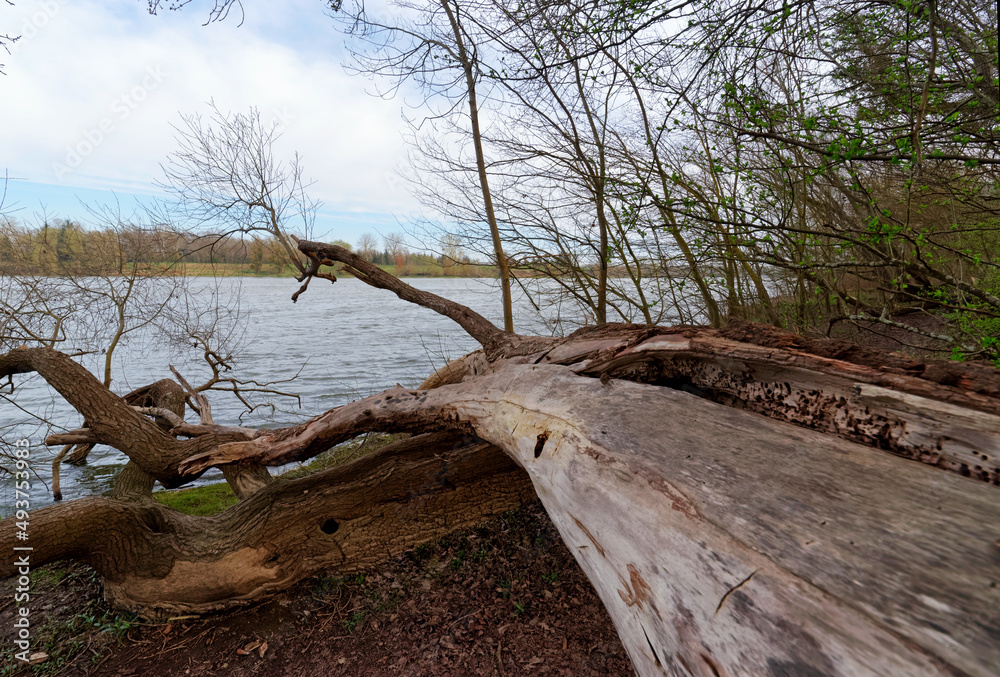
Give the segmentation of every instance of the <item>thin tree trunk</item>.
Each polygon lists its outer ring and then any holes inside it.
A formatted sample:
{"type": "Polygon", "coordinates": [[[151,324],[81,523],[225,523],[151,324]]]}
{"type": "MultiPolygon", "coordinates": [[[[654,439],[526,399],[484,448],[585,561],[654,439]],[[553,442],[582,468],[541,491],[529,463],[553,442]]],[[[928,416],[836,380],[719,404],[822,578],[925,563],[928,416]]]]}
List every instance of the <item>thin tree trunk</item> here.
{"type": "Polygon", "coordinates": [[[480,126],[474,65],[467,51],[459,20],[450,0],[441,0],[441,4],[447,15],[452,28],[461,66],[466,80],[472,136],[476,157],[478,176],[484,202],[484,208],[487,219],[499,272],[504,320],[504,330],[510,333],[514,332],[510,275],[510,271],[495,214],[487,173],[480,126]]]}

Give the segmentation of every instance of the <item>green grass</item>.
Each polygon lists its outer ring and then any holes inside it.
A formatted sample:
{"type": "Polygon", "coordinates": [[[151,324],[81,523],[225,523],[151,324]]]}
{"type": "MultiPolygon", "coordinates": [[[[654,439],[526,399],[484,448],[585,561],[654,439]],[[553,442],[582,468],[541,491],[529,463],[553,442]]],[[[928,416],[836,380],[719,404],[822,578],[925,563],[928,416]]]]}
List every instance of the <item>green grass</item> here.
{"type": "Polygon", "coordinates": [[[237,503],[238,499],[227,483],[223,483],[209,485],[176,491],[160,491],[153,494],[155,500],[162,504],[186,514],[197,516],[205,516],[218,513],[237,503]]]}
{"type": "Polygon", "coordinates": [[[68,572],[66,569],[56,566],[49,565],[36,569],[32,570],[29,576],[32,583],[36,585],[43,582],[48,582],[55,585],[61,582],[66,576],[68,572]]]}

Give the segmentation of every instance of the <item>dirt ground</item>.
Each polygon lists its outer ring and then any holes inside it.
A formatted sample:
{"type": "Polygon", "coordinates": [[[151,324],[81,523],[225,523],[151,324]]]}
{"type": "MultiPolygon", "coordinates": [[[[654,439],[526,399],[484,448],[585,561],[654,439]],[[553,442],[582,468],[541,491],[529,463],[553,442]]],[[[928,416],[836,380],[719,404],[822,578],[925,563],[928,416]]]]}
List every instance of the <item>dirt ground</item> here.
{"type": "Polygon", "coordinates": [[[49,567],[34,573],[34,651],[47,653],[45,660],[30,668],[13,663],[9,630],[12,626],[11,581],[3,582],[0,626],[3,630],[1,674],[132,676],[265,675],[271,676],[484,675],[632,675],[631,664],[601,603],[538,502],[467,531],[419,547],[362,575],[314,578],[281,595],[229,613],[152,623],[111,611],[102,600],[99,581],[93,571],[81,565],[49,567]]]}

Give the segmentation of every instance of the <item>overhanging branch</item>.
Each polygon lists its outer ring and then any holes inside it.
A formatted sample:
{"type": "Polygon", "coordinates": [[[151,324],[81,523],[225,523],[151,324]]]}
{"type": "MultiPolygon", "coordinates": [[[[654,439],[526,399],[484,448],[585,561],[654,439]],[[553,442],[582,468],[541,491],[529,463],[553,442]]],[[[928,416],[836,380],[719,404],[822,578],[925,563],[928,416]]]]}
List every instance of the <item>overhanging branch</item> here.
{"type": "MultiPolygon", "coordinates": [[[[314,262],[309,271],[309,275],[315,275],[319,265],[331,265],[335,262],[343,263],[347,271],[368,285],[391,291],[403,300],[430,309],[455,321],[490,354],[500,351],[505,347],[524,338],[501,330],[484,317],[466,306],[426,291],[418,290],[350,251],[338,245],[299,240],[298,248],[314,262]]],[[[304,291],[304,286],[296,295],[304,291]]]]}

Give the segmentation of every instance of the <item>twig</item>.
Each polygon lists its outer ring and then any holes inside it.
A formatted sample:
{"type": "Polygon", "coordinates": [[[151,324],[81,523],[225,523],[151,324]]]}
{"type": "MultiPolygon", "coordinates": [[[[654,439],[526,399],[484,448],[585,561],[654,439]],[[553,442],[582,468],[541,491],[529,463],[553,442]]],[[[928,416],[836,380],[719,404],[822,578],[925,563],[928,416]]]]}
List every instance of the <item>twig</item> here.
{"type": "Polygon", "coordinates": [[[52,490],[53,500],[58,501],[62,500],[60,480],[61,463],[66,454],[76,445],[72,444],[66,444],[52,462],[52,490]]]}
{"type": "Polygon", "coordinates": [[[875,317],[868,315],[860,314],[850,315],[846,318],[855,321],[864,321],[884,324],[885,325],[902,329],[929,338],[949,343],[954,343],[955,339],[949,336],[931,333],[903,323],[896,322],[888,318],[887,314],[884,310],[880,317],[875,317]]]}

